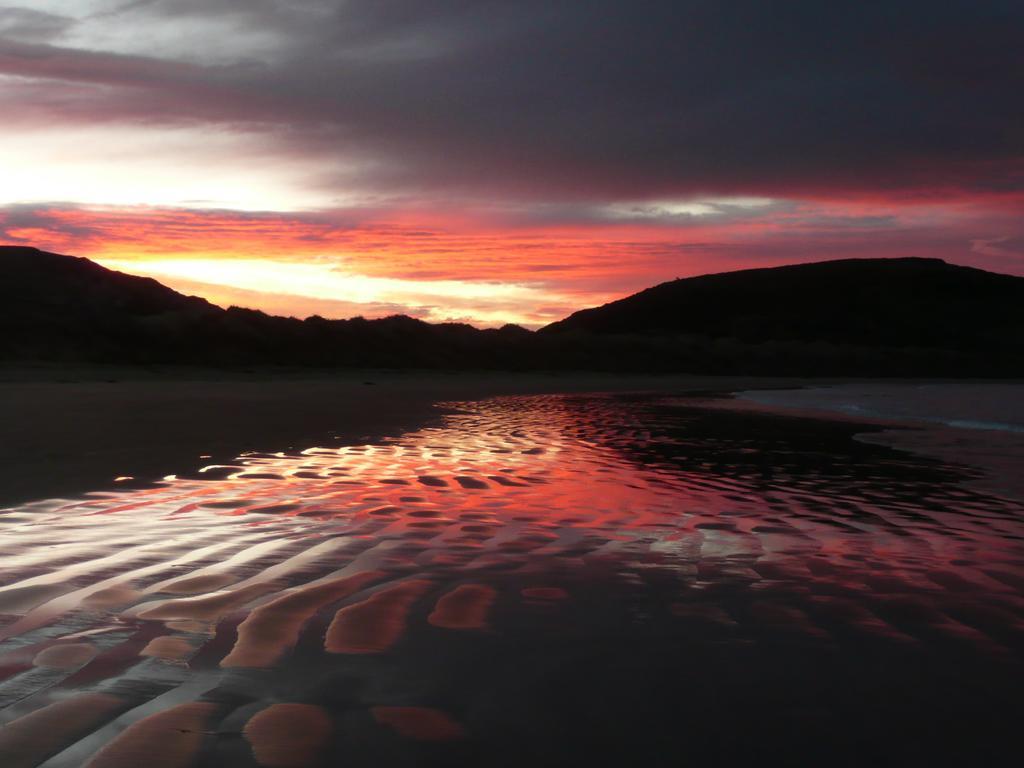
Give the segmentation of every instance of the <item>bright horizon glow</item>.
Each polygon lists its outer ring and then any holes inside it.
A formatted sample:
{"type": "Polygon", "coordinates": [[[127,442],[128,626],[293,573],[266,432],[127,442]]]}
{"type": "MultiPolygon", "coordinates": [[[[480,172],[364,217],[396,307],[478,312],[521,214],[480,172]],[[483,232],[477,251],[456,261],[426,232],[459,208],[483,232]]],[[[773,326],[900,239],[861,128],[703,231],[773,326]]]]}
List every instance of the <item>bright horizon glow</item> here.
{"type": "MultiPolygon", "coordinates": [[[[198,287],[216,295],[216,288],[229,288],[257,294],[273,293],[279,296],[337,302],[349,313],[373,317],[399,313],[399,308],[381,312],[380,305],[410,308],[413,313],[437,322],[465,319],[463,315],[446,312],[443,308],[446,303],[457,306],[482,300],[513,303],[527,306],[555,298],[533,287],[515,284],[474,283],[448,280],[419,281],[367,276],[343,272],[329,263],[316,264],[250,259],[143,259],[135,260],[98,258],[96,262],[112,270],[161,279],[170,286],[198,287]]],[[[490,312],[478,307],[472,316],[488,325],[514,321],[531,327],[539,324],[528,316],[515,316],[505,312],[490,312]]]]}
{"type": "Polygon", "coordinates": [[[330,263],[306,263],[253,259],[97,259],[96,263],[111,269],[156,279],[184,293],[195,292],[222,306],[234,305],[258,308],[269,307],[276,312],[302,317],[320,313],[335,320],[357,315],[376,317],[400,313],[409,313],[435,323],[462,322],[468,317],[459,308],[469,310],[474,321],[483,326],[498,326],[513,322],[533,329],[545,324],[527,314],[517,314],[512,310],[487,310],[487,304],[532,306],[548,301],[568,301],[565,297],[553,296],[538,288],[514,284],[473,283],[453,281],[422,281],[381,278],[341,271],[330,263]],[[269,288],[277,299],[271,302],[266,296],[269,288]]]}
{"type": "Polygon", "coordinates": [[[214,260],[190,259],[156,260],[119,260],[97,259],[98,263],[115,270],[188,279],[212,284],[233,286],[246,290],[265,290],[272,286],[280,293],[322,299],[344,298],[355,302],[378,302],[400,293],[429,295],[467,299],[475,298],[522,299],[533,293],[529,287],[512,284],[473,283],[441,280],[419,281],[374,277],[342,272],[328,264],[323,265],[248,259],[214,260]]]}

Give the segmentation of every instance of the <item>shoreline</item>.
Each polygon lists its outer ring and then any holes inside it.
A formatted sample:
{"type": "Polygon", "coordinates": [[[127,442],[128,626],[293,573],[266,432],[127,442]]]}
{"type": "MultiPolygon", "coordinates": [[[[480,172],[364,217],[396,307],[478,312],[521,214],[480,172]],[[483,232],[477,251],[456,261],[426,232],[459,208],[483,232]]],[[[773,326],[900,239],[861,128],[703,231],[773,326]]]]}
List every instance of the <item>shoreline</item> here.
{"type": "Polygon", "coordinates": [[[206,465],[229,462],[246,451],[275,452],[316,446],[367,443],[440,422],[445,412],[440,403],[512,395],[655,391],[685,393],[802,386],[806,380],[790,378],[658,375],[474,373],[458,372],[357,370],[331,372],[279,369],[144,368],[48,365],[0,368],[0,507],[51,498],[78,497],[87,492],[150,486],[168,474],[187,475],[206,465]],[[133,479],[115,483],[120,476],[133,479]]]}
{"type": "MultiPolygon", "coordinates": [[[[931,423],[908,414],[874,414],[829,407],[828,398],[843,391],[862,392],[897,387],[972,386],[963,382],[937,380],[819,379],[777,377],[571,373],[523,373],[354,369],[328,372],[299,369],[213,369],[207,368],[38,365],[0,368],[0,508],[52,498],[74,498],[93,492],[152,486],[168,475],[189,476],[208,464],[229,463],[245,452],[270,452],[369,443],[440,423],[447,412],[443,403],[516,395],[657,392],[673,397],[707,399],[708,408],[767,411],[781,416],[852,422],[879,427],[855,438],[950,463],[970,466],[983,472],[977,483],[1024,500],[1024,479],[1017,479],[1010,465],[1024,458],[1024,434],[931,423]]],[[[1024,386],[1017,382],[977,382],[973,386],[1024,386]]]]}
{"type": "Polygon", "coordinates": [[[887,382],[871,381],[787,390],[736,392],[734,398],[720,406],[798,417],[844,421],[873,426],[878,429],[857,434],[854,439],[937,460],[946,464],[970,467],[978,476],[968,484],[989,492],[1024,500],[1024,478],[1016,469],[1024,464],[1024,381],[951,381],[929,380],[917,382],[905,382],[898,388],[887,382]]]}

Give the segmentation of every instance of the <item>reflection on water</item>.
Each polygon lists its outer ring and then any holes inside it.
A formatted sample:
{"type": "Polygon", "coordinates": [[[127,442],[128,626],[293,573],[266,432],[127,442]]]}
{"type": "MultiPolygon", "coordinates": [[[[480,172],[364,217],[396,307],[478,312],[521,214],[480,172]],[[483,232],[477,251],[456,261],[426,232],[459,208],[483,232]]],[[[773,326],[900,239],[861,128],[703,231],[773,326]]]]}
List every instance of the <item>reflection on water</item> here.
{"type": "Polygon", "coordinates": [[[1004,764],[1015,749],[1024,631],[1024,510],[1019,501],[984,495],[962,484],[969,471],[852,440],[854,425],[701,409],[668,398],[528,397],[466,404],[442,426],[370,446],[310,449],[297,455],[257,454],[149,489],[25,505],[0,516],[0,765],[19,766],[199,766],[660,764],[1004,764]]]}

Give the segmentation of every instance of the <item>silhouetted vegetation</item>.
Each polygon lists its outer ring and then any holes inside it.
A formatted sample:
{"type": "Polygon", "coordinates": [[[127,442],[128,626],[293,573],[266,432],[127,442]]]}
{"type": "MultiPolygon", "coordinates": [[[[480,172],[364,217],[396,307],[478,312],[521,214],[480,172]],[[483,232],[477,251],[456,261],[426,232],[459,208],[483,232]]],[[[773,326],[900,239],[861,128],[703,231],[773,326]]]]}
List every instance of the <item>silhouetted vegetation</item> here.
{"type": "Polygon", "coordinates": [[[849,260],[711,275],[666,283],[611,304],[577,313],[536,333],[514,326],[482,330],[463,324],[430,324],[408,317],[338,320],[281,318],[242,308],[221,309],[199,298],[183,296],[153,280],[113,272],[84,259],[16,247],[0,247],[0,360],[147,364],[264,365],[527,370],[531,369],[810,375],[1024,376],[1024,279],[923,259],[849,260]]]}

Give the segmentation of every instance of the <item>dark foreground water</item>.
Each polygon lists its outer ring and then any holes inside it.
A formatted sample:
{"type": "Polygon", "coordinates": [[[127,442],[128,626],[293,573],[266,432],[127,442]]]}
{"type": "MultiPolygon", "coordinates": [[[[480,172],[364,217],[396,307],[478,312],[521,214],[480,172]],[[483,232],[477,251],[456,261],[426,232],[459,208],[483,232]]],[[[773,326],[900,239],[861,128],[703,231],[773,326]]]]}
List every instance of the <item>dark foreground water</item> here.
{"type": "Polygon", "coordinates": [[[252,456],[150,489],[26,505],[0,513],[0,765],[61,767],[542,765],[849,766],[1017,765],[1021,758],[1024,637],[1024,504],[977,490],[971,470],[853,440],[857,424],[696,407],[670,398],[560,396],[499,399],[464,405],[443,424],[376,445],[252,456]]]}

